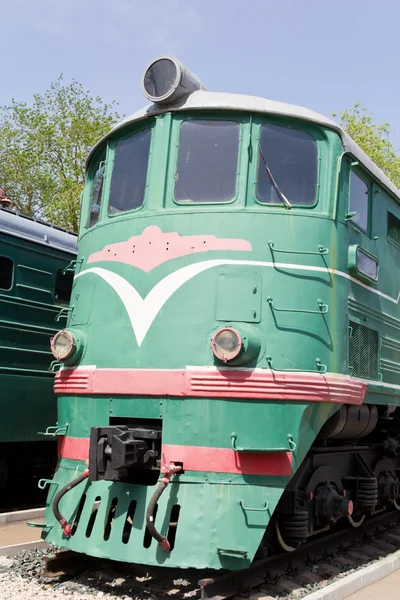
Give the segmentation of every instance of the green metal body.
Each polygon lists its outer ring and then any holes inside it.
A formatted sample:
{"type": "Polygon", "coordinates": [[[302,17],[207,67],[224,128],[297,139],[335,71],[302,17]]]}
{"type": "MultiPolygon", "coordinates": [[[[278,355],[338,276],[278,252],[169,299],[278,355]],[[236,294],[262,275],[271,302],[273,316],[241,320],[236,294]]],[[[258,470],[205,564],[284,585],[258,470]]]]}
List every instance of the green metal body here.
{"type": "MultiPolygon", "coordinates": [[[[56,318],[62,307],[68,307],[67,303],[58,301],[55,297],[57,272],[67,267],[74,255],[58,248],[48,247],[27,236],[23,238],[17,228],[15,233],[0,229],[0,256],[13,260],[12,284],[9,290],[0,289],[0,404],[3,417],[0,421],[0,452],[5,449],[5,444],[12,442],[27,442],[42,441],[47,438],[38,434],[57,421],[56,400],[52,389],[54,374],[49,369],[52,357],[49,346],[50,337],[56,332],[59,325],[56,318]]],[[[33,233],[37,224],[23,219],[25,226],[32,226],[33,233]]],[[[23,218],[12,215],[9,221],[16,221],[23,218]]]]}
{"type": "MultiPolygon", "coordinates": [[[[381,341],[379,361],[382,380],[368,381],[365,403],[398,404],[400,333],[397,268],[399,249],[387,240],[387,209],[400,213],[397,201],[371,179],[371,229],[365,234],[344,217],[349,211],[349,182],[352,158],[345,155],[338,133],[309,122],[274,116],[196,111],[196,117],[237,119],[241,126],[236,198],[226,205],[178,205],[172,197],[180,121],[194,115],[165,113],[117,132],[116,137],[151,124],[153,133],[144,207],[130,213],[109,217],[106,206],[113,164],[114,136],[109,141],[100,220],[91,230],[86,227],[92,177],[90,169],[84,198],[78,257],[82,260],[77,269],[67,327],[83,332],[86,342],[79,369],[118,369],[181,370],[188,366],[220,368],[212,353],[210,340],[214,331],[227,324],[261,339],[259,354],[242,366],[284,376],[294,371],[310,377],[349,373],[349,319],[377,330],[381,341]],[[283,205],[260,205],[255,198],[256,156],[260,124],[268,121],[310,132],[317,141],[319,165],[317,203],[312,207],[286,209],[283,205]],[[164,233],[176,232],[181,236],[205,235],[250,241],[252,252],[215,250],[177,257],[147,271],[119,262],[88,262],[90,256],[108,246],[142,235],[146,228],[156,225],[164,233]],[[201,261],[216,261],[179,286],[154,317],[140,345],[121,299],[94,267],[113,272],[133,286],[144,300],[167,276],[201,261]],[[379,283],[366,284],[349,275],[349,247],[357,243],[379,260],[379,283]]],[[[90,554],[141,563],[183,567],[242,568],[251,562],[290,476],[251,475],[214,472],[206,467],[175,476],[159,502],[156,524],[166,534],[171,506],[178,504],[181,508],[174,548],[168,555],[154,542],[145,548],[145,509],[157,484],[148,486],[106,481],[82,483],[61,500],[61,511],[72,525],[83,493],[87,497],[74,535],[66,540],[50,508],[54,493],[85,469],[85,459],[75,460],[62,456],[50,487],[43,537],[52,543],[90,554]],[[128,544],[122,541],[128,506],[132,500],[138,501],[128,544]],[[118,502],[108,539],[103,533],[114,497],[118,502]],[[97,514],[92,531],[86,529],[94,510],[97,514]]],[[[337,410],[341,403],[262,398],[212,397],[175,396],[167,390],[158,396],[135,393],[134,384],[130,393],[78,394],[61,393],[58,400],[58,425],[68,425],[68,435],[76,441],[89,438],[91,427],[123,422],[127,419],[162,420],[163,445],[232,449],[232,432],[236,433],[237,446],[249,450],[292,449],[293,474],[300,465],[325,421],[337,410]],[[288,435],[295,443],[288,448],[288,435]]]]}

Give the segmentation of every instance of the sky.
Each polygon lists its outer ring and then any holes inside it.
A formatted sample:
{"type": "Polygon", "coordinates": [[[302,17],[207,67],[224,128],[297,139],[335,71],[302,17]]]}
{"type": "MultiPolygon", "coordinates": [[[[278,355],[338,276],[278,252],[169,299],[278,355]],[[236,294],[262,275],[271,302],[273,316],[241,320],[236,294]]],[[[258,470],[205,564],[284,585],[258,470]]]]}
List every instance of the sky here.
{"type": "Polygon", "coordinates": [[[400,150],[400,97],[399,57],[400,1],[393,0],[0,0],[2,28],[0,42],[0,105],[8,105],[12,98],[29,102],[34,93],[43,93],[62,72],[66,82],[74,78],[93,94],[106,101],[117,100],[120,114],[130,114],[146,104],[140,88],[142,72],[149,61],[162,54],[173,54],[194,72],[210,90],[250,94],[306,106],[328,116],[361,102],[379,122],[388,121],[393,129],[393,143],[400,150]]]}

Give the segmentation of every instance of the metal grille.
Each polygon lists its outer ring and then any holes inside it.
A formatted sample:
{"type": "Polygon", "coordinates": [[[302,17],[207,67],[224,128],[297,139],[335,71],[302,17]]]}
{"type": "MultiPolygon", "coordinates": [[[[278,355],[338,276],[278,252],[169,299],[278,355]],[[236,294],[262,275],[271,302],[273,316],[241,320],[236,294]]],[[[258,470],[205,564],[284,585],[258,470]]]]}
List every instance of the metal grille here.
{"type": "Polygon", "coordinates": [[[366,379],[379,380],[379,337],[378,332],[353,321],[349,321],[349,371],[350,375],[360,377],[366,379]]]}

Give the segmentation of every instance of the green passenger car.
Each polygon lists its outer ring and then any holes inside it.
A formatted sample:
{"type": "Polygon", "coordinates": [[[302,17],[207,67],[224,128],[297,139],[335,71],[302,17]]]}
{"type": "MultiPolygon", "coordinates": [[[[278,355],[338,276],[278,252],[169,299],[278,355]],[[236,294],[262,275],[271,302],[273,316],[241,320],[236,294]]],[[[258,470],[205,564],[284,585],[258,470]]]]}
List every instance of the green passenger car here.
{"type": "Polygon", "coordinates": [[[27,498],[30,486],[35,490],[38,477],[50,474],[54,464],[55,445],[47,443],[46,439],[54,440],[54,436],[38,435],[49,426],[55,425],[57,420],[56,401],[53,390],[54,373],[48,371],[51,361],[50,338],[57,330],[56,318],[62,309],[67,312],[72,284],[72,273],[63,274],[63,270],[76,258],[76,236],[6,210],[0,210],[0,464],[0,507],[7,506],[12,502],[21,507],[21,485],[24,484],[23,495],[27,498]]]}
{"type": "Polygon", "coordinates": [[[254,557],[280,546],[289,551],[342,519],[355,528],[370,514],[387,507],[400,508],[399,469],[400,312],[399,308],[400,192],[335,122],[308,109],[249,96],[210,92],[174,58],[164,57],[151,64],[144,77],[143,90],[153,104],[127,118],[98,143],[89,157],[80,228],[78,259],[67,326],[53,338],[52,351],[62,367],[55,378],[59,426],[69,428],[60,438],[58,466],[49,490],[43,537],[52,543],[91,555],[151,565],[240,569],[250,564],[254,557]]]}

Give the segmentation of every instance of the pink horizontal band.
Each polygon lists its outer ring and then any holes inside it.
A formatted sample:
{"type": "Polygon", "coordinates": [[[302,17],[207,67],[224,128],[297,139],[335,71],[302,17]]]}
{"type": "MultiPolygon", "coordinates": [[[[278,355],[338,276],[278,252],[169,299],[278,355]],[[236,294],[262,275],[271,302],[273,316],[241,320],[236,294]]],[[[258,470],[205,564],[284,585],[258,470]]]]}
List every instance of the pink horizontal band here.
{"type": "Polygon", "coordinates": [[[123,395],[225,398],[235,398],[292,401],[323,402],[332,402],[361,405],[364,399],[366,388],[366,383],[346,375],[331,373],[321,374],[317,373],[295,372],[276,373],[266,369],[238,370],[189,367],[183,370],[145,369],[99,369],[95,368],[63,369],[56,374],[54,386],[55,393],[73,395],[84,394],[97,395],[102,394],[123,395]]]}
{"type": "MultiPolygon", "coordinates": [[[[249,452],[237,452],[229,448],[216,448],[197,446],[188,446],[163,444],[162,449],[162,457],[163,463],[176,462],[181,462],[185,471],[194,471],[254,475],[287,476],[292,475],[292,452],[253,453],[249,452]]],[[[58,455],[63,458],[78,460],[89,460],[89,438],[79,438],[63,436],[59,438],[58,455]]]]}
{"type": "Polygon", "coordinates": [[[255,475],[284,476],[292,475],[292,452],[257,453],[253,452],[236,452],[231,449],[193,446],[163,445],[162,449],[163,457],[163,462],[168,463],[172,461],[176,463],[182,462],[185,471],[196,471],[220,473],[255,475]]]}
{"type": "Polygon", "coordinates": [[[89,438],[79,438],[68,436],[59,436],[58,441],[58,456],[69,459],[78,460],[89,460],[89,438]]]}

